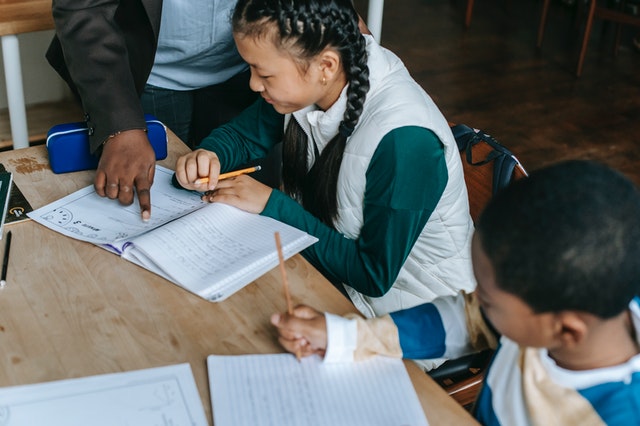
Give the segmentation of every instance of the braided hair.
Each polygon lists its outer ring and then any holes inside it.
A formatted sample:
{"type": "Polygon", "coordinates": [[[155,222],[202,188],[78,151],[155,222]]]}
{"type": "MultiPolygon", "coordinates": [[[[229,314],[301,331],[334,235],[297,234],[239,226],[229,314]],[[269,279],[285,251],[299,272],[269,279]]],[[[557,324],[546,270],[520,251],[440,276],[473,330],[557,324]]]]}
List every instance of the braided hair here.
{"type": "Polygon", "coordinates": [[[362,113],[364,103],[369,87],[369,70],[367,64],[366,42],[358,26],[359,17],[350,0],[239,0],[233,16],[233,30],[235,34],[252,37],[269,37],[278,48],[285,50],[304,67],[327,47],[335,49],[340,55],[348,82],[347,95],[347,107],[340,125],[338,134],[329,142],[312,167],[308,171],[307,156],[309,145],[308,137],[292,115],[285,132],[283,142],[283,170],[282,174],[284,190],[287,194],[300,201],[304,208],[326,224],[333,227],[338,215],[337,196],[337,180],[347,140],[354,130],[362,113]]]}

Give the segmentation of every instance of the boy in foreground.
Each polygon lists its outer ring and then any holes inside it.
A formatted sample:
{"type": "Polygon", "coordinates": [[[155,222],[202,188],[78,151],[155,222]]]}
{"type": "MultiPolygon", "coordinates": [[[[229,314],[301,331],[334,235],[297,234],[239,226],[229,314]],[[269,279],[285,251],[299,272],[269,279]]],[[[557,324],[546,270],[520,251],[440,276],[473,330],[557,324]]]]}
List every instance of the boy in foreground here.
{"type": "Polygon", "coordinates": [[[472,244],[472,260],[478,285],[475,293],[439,298],[433,302],[368,320],[354,316],[347,318],[321,313],[307,306],[298,306],[292,315],[274,314],[271,321],[279,330],[281,344],[289,351],[303,355],[320,354],[326,362],[358,360],[375,354],[416,359],[441,357],[454,358],[489,347],[497,349],[475,406],[475,416],[483,424],[525,425],[530,424],[640,424],[640,344],[636,331],[640,329],[640,234],[640,192],[627,178],[605,166],[587,161],[570,161],[532,172],[529,178],[518,180],[493,198],[478,221],[472,244]]]}

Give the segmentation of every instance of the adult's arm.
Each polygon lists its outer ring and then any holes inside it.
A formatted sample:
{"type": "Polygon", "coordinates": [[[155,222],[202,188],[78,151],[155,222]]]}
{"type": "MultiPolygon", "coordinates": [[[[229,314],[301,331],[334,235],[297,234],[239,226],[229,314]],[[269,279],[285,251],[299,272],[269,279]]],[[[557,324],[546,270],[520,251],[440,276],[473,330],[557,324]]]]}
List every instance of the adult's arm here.
{"type": "Polygon", "coordinates": [[[153,181],[155,154],[144,132],[146,125],[139,97],[152,65],[155,52],[157,28],[150,23],[159,21],[161,1],[147,1],[143,2],[108,0],[53,0],[53,13],[56,29],[56,36],[48,53],[48,57],[53,66],[66,78],[81,99],[89,128],[91,151],[96,152],[103,148],[94,183],[98,195],[119,199],[122,204],[130,204],[133,200],[133,188],[137,191],[143,218],[148,218],[150,211],[149,189],[153,181]]]}
{"type": "Polygon", "coordinates": [[[274,190],[262,214],[275,218],[305,231],[317,237],[320,241],[303,251],[304,256],[334,283],[344,283],[366,295],[376,297],[384,295],[393,285],[408,255],[440,199],[448,180],[447,171],[442,143],[432,131],[419,127],[403,127],[394,130],[385,135],[375,151],[366,174],[366,186],[363,212],[364,222],[358,239],[350,239],[324,224],[305,210],[296,202],[281,192],[274,190]]]}
{"type": "Polygon", "coordinates": [[[156,37],[151,22],[159,21],[161,1],[145,1],[144,6],[137,1],[101,0],[53,0],[52,10],[55,23],[57,40],[53,42],[47,57],[52,64],[71,84],[79,96],[90,125],[93,129],[90,139],[93,152],[112,135],[125,130],[145,128],[144,116],[139,97],[152,66],[155,53],[156,37]],[[152,13],[148,16],[146,6],[152,13]]]}

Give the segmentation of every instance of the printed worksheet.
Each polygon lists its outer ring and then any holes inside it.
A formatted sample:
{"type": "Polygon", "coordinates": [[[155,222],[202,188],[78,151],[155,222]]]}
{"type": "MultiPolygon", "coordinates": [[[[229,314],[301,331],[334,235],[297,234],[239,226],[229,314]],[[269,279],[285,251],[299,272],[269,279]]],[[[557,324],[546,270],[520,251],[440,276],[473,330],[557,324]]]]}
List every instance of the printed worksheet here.
{"type": "Polygon", "coordinates": [[[185,363],[163,367],[50,382],[4,388],[0,388],[0,426],[90,426],[172,426],[176,425],[203,426],[208,425],[200,397],[189,364],[185,363]]]}
{"type": "Polygon", "coordinates": [[[214,422],[215,426],[348,426],[427,426],[427,421],[408,374],[401,360],[382,357],[375,357],[365,361],[350,363],[325,363],[317,356],[304,358],[299,361],[292,354],[276,354],[272,355],[209,356],[207,360],[214,422]]]}
{"type": "Polygon", "coordinates": [[[140,208],[137,197],[131,205],[123,206],[118,201],[99,196],[92,185],[84,188],[28,214],[35,221],[66,236],[100,245],[112,245],[115,251],[120,252],[117,242],[133,238],[207,205],[201,198],[201,194],[176,188],[172,184],[173,171],[156,164],[154,182],[150,194],[152,203],[151,218],[148,222],[143,222],[140,215],[140,208]]]}

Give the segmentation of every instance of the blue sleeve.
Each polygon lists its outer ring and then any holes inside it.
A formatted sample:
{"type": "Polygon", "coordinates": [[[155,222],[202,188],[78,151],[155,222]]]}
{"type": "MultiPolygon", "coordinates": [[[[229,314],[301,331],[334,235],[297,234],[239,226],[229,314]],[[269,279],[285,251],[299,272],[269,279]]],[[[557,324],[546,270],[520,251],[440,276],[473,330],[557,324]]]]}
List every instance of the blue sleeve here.
{"type": "Polygon", "coordinates": [[[446,335],[444,326],[439,312],[435,305],[431,303],[427,303],[411,308],[391,313],[390,315],[398,330],[400,344],[403,354],[403,358],[414,359],[425,359],[441,357],[444,353],[446,348],[446,335]]]}

